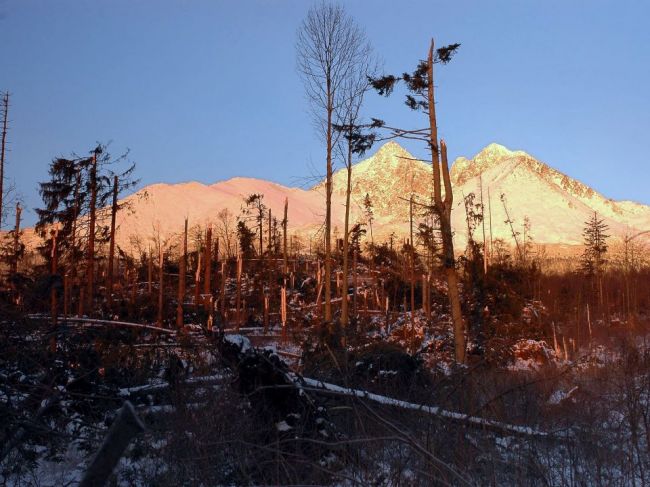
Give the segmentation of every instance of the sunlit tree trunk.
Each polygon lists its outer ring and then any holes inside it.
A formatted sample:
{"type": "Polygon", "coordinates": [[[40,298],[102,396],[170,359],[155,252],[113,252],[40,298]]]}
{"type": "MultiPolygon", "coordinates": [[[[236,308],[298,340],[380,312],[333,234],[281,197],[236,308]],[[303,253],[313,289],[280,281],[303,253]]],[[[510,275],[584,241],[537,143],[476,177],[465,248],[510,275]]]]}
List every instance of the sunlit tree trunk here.
{"type": "Polygon", "coordinates": [[[427,88],[429,112],[430,138],[429,142],[431,146],[434,187],[434,208],[439,219],[442,238],[443,262],[448,288],[448,295],[451,311],[454,330],[455,352],[456,360],[461,363],[465,363],[465,327],[460,304],[460,296],[458,288],[458,278],[455,266],[455,258],[453,244],[453,235],[451,225],[451,213],[453,201],[453,196],[448,166],[446,146],[443,140],[438,143],[437,125],[435,109],[433,66],[434,58],[434,41],[432,40],[430,46],[427,62],[428,66],[428,84],[427,88]],[[444,180],[445,195],[442,199],[442,180],[444,180]]]}
{"type": "Polygon", "coordinates": [[[110,240],[107,276],[107,282],[108,280],[107,289],[109,307],[112,308],[113,298],[114,265],[115,255],[115,245],[116,223],[116,216],[118,209],[118,176],[114,176],[114,180],[112,200],[111,215],[110,240]]]}

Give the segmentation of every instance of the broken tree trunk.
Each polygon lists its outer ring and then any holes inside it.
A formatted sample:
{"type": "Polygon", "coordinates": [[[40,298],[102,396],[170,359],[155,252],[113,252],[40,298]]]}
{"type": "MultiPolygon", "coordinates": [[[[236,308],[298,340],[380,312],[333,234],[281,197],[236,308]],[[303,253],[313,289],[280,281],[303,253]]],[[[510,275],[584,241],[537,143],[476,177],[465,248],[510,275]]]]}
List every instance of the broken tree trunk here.
{"type": "Polygon", "coordinates": [[[100,487],[106,484],[114,468],[117,464],[132,439],[145,430],[145,425],[137,415],[132,404],[126,400],[109,430],[100,449],[97,452],[91,464],[85,473],[78,487],[100,487]]]}
{"type": "Polygon", "coordinates": [[[56,277],[58,270],[58,244],[57,240],[58,236],[58,229],[56,229],[51,232],[52,237],[51,252],[51,273],[52,277],[51,282],[50,298],[51,316],[51,323],[54,330],[57,325],[57,306],[56,277]]]}
{"type": "Polygon", "coordinates": [[[89,225],[87,253],[86,270],[87,287],[86,294],[88,314],[93,315],[94,281],[95,237],[96,218],[97,192],[97,156],[100,149],[98,148],[93,151],[92,163],[90,171],[90,194],[89,225]]]}
{"type": "Polygon", "coordinates": [[[164,284],[163,280],[164,272],[163,274],[164,253],[161,246],[159,254],[159,279],[158,302],[158,324],[161,328],[163,325],[163,316],[164,318],[163,309],[164,304],[163,295],[164,290],[163,285],[164,284]]]}
{"type": "Polygon", "coordinates": [[[212,293],[211,283],[212,263],[212,227],[208,226],[206,233],[205,253],[204,262],[204,273],[203,294],[208,295],[212,293]]]}
{"type": "Polygon", "coordinates": [[[116,220],[116,216],[118,209],[118,177],[117,174],[114,178],[112,197],[111,216],[110,237],[107,276],[107,289],[109,309],[112,309],[113,301],[113,289],[114,271],[115,249],[116,220]]]}
{"type": "Polygon", "coordinates": [[[19,203],[16,203],[15,222],[13,240],[13,257],[11,263],[11,274],[15,275],[17,272],[20,248],[19,247],[20,243],[19,239],[20,233],[20,226],[21,216],[22,210],[19,203]]]}
{"type": "Polygon", "coordinates": [[[288,272],[288,260],[287,237],[288,213],[288,198],[285,198],[284,211],[284,217],[282,222],[283,230],[283,273],[285,276],[288,272]]]}
{"type": "Polygon", "coordinates": [[[198,258],[197,263],[197,267],[195,273],[194,279],[195,283],[194,290],[194,305],[195,311],[198,311],[199,304],[200,298],[200,287],[201,267],[202,255],[203,253],[200,248],[197,251],[198,258]]]}
{"type": "Polygon", "coordinates": [[[176,321],[177,327],[182,328],[184,324],[184,315],[183,306],[185,298],[186,284],[187,256],[188,221],[186,217],[184,224],[183,249],[180,256],[179,269],[179,279],[177,303],[177,312],[176,321]]]}
{"type": "Polygon", "coordinates": [[[226,321],[226,292],[227,270],[225,258],[221,265],[221,277],[220,286],[221,284],[220,293],[220,305],[221,323],[223,327],[225,327],[226,321]]]}
{"type": "Polygon", "coordinates": [[[1,139],[0,144],[0,229],[2,225],[3,203],[4,185],[3,187],[4,179],[5,151],[8,120],[9,98],[9,93],[5,93],[2,100],[3,112],[3,122],[1,139]]]}
{"type": "Polygon", "coordinates": [[[450,304],[454,329],[455,353],[456,362],[465,363],[465,327],[460,305],[460,297],[458,289],[458,277],[456,273],[453,243],[453,235],[451,225],[451,213],[453,201],[453,195],[447,159],[446,146],[443,140],[438,141],[437,120],[436,120],[433,67],[434,63],[434,42],[432,38],[430,45],[427,61],[427,88],[429,124],[429,145],[431,149],[434,187],[434,210],[439,219],[442,237],[443,263],[448,286],[448,297],[450,304]],[[442,196],[442,185],[443,179],[445,191],[444,202],[442,196]]]}
{"type": "Polygon", "coordinates": [[[237,261],[237,273],[236,296],[236,302],[237,324],[237,329],[238,331],[242,324],[241,297],[241,282],[243,266],[243,257],[241,253],[239,253],[237,261]]]}

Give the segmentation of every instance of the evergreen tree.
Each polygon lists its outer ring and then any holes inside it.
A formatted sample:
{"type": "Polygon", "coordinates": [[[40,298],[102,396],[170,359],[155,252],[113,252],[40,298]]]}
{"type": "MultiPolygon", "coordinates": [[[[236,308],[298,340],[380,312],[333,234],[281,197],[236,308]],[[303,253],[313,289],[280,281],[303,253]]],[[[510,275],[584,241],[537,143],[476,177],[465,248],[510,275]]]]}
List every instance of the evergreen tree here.
{"type": "Polygon", "coordinates": [[[603,272],[606,261],[605,256],[608,250],[607,239],[610,236],[606,233],[609,229],[602,219],[598,218],[596,211],[594,214],[585,224],[583,232],[584,249],[581,260],[581,270],[589,277],[600,276],[603,272]]]}
{"type": "Polygon", "coordinates": [[[93,149],[88,157],[80,157],[74,154],[69,158],[60,157],[52,160],[49,169],[50,180],[40,183],[39,191],[45,207],[36,209],[38,219],[36,230],[43,240],[40,250],[49,268],[52,244],[50,228],[54,227],[58,228],[57,237],[58,268],[61,275],[69,273],[74,281],[78,274],[78,267],[85,254],[86,268],[86,281],[89,291],[86,297],[90,304],[94,290],[95,261],[97,257],[96,244],[106,243],[110,237],[108,221],[111,212],[119,210],[124,204],[108,205],[115,193],[119,194],[133,187],[138,182],[131,177],[136,165],[132,164],[124,171],[116,174],[110,167],[125,160],[129,152],[115,158],[110,155],[106,146],[100,144],[93,149]],[[115,175],[119,184],[115,188],[115,175]]]}
{"type": "Polygon", "coordinates": [[[253,258],[255,254],[254,245],[255,233],[249,229],[245,222],[240,219],[237,224],[237,237],[238,235],[240,253],[241,253],[244,259],[248,259],[253,258]]]}
{"type": "Polygon", "coordinates": [[[603,311],[604,298],[603,281],[604,267],[606,262],[605,255],[607,251],[608,226],[598,216],[594,211],[594,215],[586,222],[583,231],[584,246],[585,246],[581,260],[581,268],[583,273],[588,277],[593,289],[597,294],[599,307],[603,311]]]}
{"type": "MultiPolygon", "coordinates": [[[[255,221],[257,230],[257,234],[259,241],[259,250],[258,248],[260,259],[263,255],[263,247],[264,225],[265,215],[267,212],[267,208],[263,201],[264,199],[264,194],[254,193],[244,199],[245,206],[242,208],[242,212],[246,219],[251,219],[255,221]]],[[[239,232],[239,225],[238,227],[238,234],[239,232]]]]}
{"type": "Polygon", "coordinates": [[[368,193],[366,193],[363,201],[363,205],[366,218],[370,231],[371,241],[371,245],[374,245],[374,241],[372,227],[372,223],[374,219],[373,204],[368,193]]]}

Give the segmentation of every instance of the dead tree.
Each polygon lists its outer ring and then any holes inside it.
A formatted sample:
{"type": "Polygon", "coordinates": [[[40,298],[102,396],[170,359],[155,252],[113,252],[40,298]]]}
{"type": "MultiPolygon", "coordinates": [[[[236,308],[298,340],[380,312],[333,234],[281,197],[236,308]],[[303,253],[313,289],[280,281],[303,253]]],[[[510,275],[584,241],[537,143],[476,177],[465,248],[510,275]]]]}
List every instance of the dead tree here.
{"type": "Polygon", "coordinates": [[[409,201],[409,213],[410,235],[410,247],[409,251],[410,271],[410,307],[411,313],[410,318],[412,335],[411,339],[415,340],[415,318],[414,314],[415,310],[415,250],[413,228],[413,194],[411,194],[409,201]]]}
{"type": "Polygon", "coordinates": [[[398,81],[403,81],[407,89],[406,104],[410,109],[423,113],[427,118],[427,127],[411,130],[387,126],[383,120],[374,119],[373,127],[386,129],[389,133],[388,138],[403,138],[424,141],[430,150],[433,173],[434,198],[432,208],[439,220],[442,239],[443,264],[448,287],[448,294],[454,330],[456,360],[461,363],[465,361],[465,326],[461,309],[451,223],[451,213],[453,202],[453,196],[445,142],[438,139],[434,77],[434,63],[447,64],[461,44],[453,44],[435,50],[432,38],[428,51],[427,59],[420,62],[413,73],[405,73],[399,76],[389,75],[370,80],[380,95],[390,95],[398,81]]]}
{"type": "Polygon", "coordinates": [[[86,284],[87,288],[86,292],[87,308],[89,314],[93,314],[94,278],[95,242],[96,237],[95,230],[97,215],[97,157],[101,149],[98,146],[93,152],[91,165],[89,175],[90,192],[89,227],[86,262],[86,284]]]}
{"type": "Polygon", "coordinates": [[[339,136],[332,128],[339,116],[338,109],[346,98],[345,85],[354,69],[367,60],[370,49],[365,34],[340,5],[322,3],[310,9],[298,32],[296,47],[298,70],[302,78],[315,120],[325,138],[326,150],[326,207],[324,236],[325,244],[325,281],[324,296],[325,306],[324,321],[328,323],[332,321],[331,290],[331,264],[332,254],[331,243],[333,156],[333,151],[339,136]]]}
{"type": "Polygon", "coordinates": [[[188,230],[188,219],[185,218],[184,226],[183,247],[180,257],[179,268],[179,281],[177,303],[177,314],[176,321],[177,327],[182,328],[184,324],[184,318],[183,305],[185,298],[186,277],[187,261],[187,252],[188,230]]]}
{"type": "Polygon", "coordinates": [[[50,270],[51,272],[50,307],[51,314],[52,336],[50,344],[50,349],[52,353],[56,353],[56,330],[58,322],[58,318],[57,314],[58,310],[56,282],[56,278],[58,271],[58,252],[57,245],[58,229],[53,229],[51,232],[51,266],[50,270]]]}
{"type": "Polygon", "coordinates": [[[118,207],[118,176],[114,175],[113,192],[111,211],[110,241],[109,246],[109,251],[107,275],[107,290],[109,305],[112,308],[113,292],[114,269],[115,251],[116,218],[118,207]]]}
{"type": "Polygon", "coordinates": [[[152,251],[150,246],[147,258],[147,288],[150,299],[153,298],[153,256],[152,251]]]}
{"type": "Polygon", "coordinates": [[[145,425],[138,416],[133,406],[129,401],[125,401],[116,418],[109,430],[102,445],[95,455],[92,461],[79,485],[81,487],[98,487],[106,484],[114,468],[117,464],[132,439],[145,430],[145,425]]]}
{"type": "Polygon", "coordinates": [[[9,93],[5,93],[2,99],[3,119],[2,131],[0,145],[0,228],[2,227],[3,207],[4,183],[4,173],[6,141],[8,122],[9,98],[9,93]]]}
{"type": "Polygon", "coordinates": [[[162,245],[163,244],[159,244],[159,273],[158,306],[158,314],[157,321],[159,326],[162,327],[164,315],[163,311],[164,301],[164,281],[163,283],[164,275],[164,251],[162,245]]]}
{"type": "Polygon", "coordinates": [[[206,240],[204,250],[205,257],[204,258],[204,280],[203,287],[204,285],[203,293],[207,295],[211,294],[212,290],[211,286],[212,258],[212,227],[213,226],[209,225],[206,231],[206,240]]]}
{"type": "Polygon", "coordinates": [[[226,260],[224,259],[221,263],[221,269],[220,292],[220,309],[221,321],[223,327],[226,322],[226,289],[227,273],[226,260]]]}
{"type": "Polygon", "coordinates": [[[236,301],[237,323],[237,331],[241,327],[242,321],[241,304],[242,300],[241,293],[241,283],[243,267],[243,255],[240,253],[237,260],[237,270],[236,293],[236,301]]]}
{"type": "Polygon", "coordinates": [[[503,192],[500,196],[500,199],[503,205],[504,211],[506,215],[505,223],[509,225],[513,239],[516,245],[517,257],[518,262],[523,264],[524,260],[523,254],[518,238],[519,233],[514,228],[514,223],[509,213],[507,204],[506,200],[506,196],[503,192]]]}
{"type": "Polygon", "coordinates": [[[288,272],[288,264],[287,241],[287,235],[288,213],[288,198],[285,198],[284,209],[284,217],[282,221],[283,237],[283,273],[285,276],[288,272]]]}
{"type": "Polygon", "coordinates": [[[13,275],[17,274],[18,263],[21,252],[20,239],[20,226],[21,216],[22,210],[18,202],[16,205],[15,219],[15,223],[13,239],[13,257],[11,263],[11,272],[13,275]]]}

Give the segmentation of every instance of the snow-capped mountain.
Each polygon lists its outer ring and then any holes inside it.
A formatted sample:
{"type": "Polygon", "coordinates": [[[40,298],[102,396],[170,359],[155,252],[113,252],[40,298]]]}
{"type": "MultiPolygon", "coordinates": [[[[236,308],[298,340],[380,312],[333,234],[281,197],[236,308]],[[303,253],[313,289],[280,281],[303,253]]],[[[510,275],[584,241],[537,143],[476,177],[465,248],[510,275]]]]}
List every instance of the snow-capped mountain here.
{"type": "MultiPolygon", "coordinates": [[[[515,230],[522,233],[525,217],[530,221],[529,236],[538,244],[581,244],[584,222],[597,212],[609,226],[611,235],[618,238],[650,228],[650,207],[629,201],[613,201],[522,151],[512,151],[498,144],[490,144],[471,159],[460,157],[452,164],[451,175],[454,192],[454,208],[452,217],[457,245],[464,246],[467,230],[463,198],[473,192],[477,204],[483,198],[487,233],[491,224],[492,238],[501,238],[513,245],[510,226],[506,223],[506,207],[515,230]]],[[[145,247],[158,230],[163,239],[179,233],[187,216],[191,225],[216,224],[219,212],[227,208],[234,218],[241,214],[244,197],[260,192],[273,215],[281,219],[285,197],[289,203],[289,232],[305,235],[314,235],[324,222],[324,182],[309,189],[294,188],[258,179],[239,177],[209,185],[196,182],[151,185],[126,198],[131,204],[131,209],[118,215],[118,243],[124,248],[131,248],[137,240],[145,247]]],[[[431,164],[417,160],[397,143],[389,141],[368,158],[353,165],[351,223],[367,221],[363,203],[366,193],[372,203],[374,240],[386,239],[393,231],[400,239],[408,236],[410,194],[421,204],[429,203],[432,186],[431,164]]],[[[335,235],[342,234],[347,170],[339,168],[333,178],[333,222],[335,235]]],[[[475,238],[482,239],[482,228],[478,228],[475,238]]]]}
{"type": "MultiPolygon", "coordinates": [[[[582,243],[582,230],[585,223],[596,211],[609,227],[609,233],[615,239],[621,239],[626,235],[631,235],[650,228],[650,207],[629,201],[613,201],[580,182],[556,170],[522,151],[511,151],[499,144],[491,144],[470,160],[461,157],[456,160],[451,170],[451,177],[457,197],[472,192],[479,194],[482,185],[485,205],[488,209],[487,193],[489,192],[494,236],[511,240],[511,231],[506,224],[506,207],[516,231],[522,231],[524,218],[528,218],[531,225],[530,233],[534,241],[540,243],[577,244],[582,243]],[[502,194],[506,203],[500,200],[502,194]]],[[[454,220],[458,226],[462,212],[457,210],[454,220]]]]}

